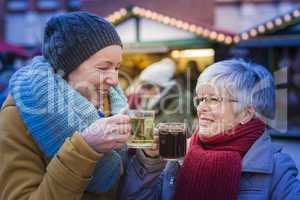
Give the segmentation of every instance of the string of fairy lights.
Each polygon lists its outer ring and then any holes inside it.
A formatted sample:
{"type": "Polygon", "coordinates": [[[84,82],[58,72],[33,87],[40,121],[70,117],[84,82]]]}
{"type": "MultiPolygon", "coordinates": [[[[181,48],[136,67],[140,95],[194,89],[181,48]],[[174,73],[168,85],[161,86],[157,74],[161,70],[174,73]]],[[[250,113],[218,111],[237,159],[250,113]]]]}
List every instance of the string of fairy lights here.
{"type": "Polygon", "coordinates": [[[270,20],[251,29],[247,31],[234,35],[224,33],[201,26],[193,24],[171,17],[155,12],[151,10],[135,6],[129,9],[123,8],[113,13],[106,18],[114,24],[116,24],[127,18],[131,16],[136,16],[143,17],[149,19],[168,25],[175,27],[182,30],[190,32],[202,37],[210,40],[215,41],[229,45],[238,43],[242,41],[257,37],[258,35],[266,33],[267,31],[271,31],[284,25],[285,24],[291,23],[295,20],[300,18],[300,13],[299,9],[293,10],[293,11],[282,16],[278,16],[277,18],[270,20]]]}
{"type": "Polygon", "coordinates": [[[202,37],[207,38],[211,40],[216,41],[230,45],[233,41],[233,36],[228,34],[222,33],[218,33],[217,31],[204,27],[189,23],[179,20],[175,18],[164,15],[161,14],[150,10],[134,6],[131,11],[128,10],[124,8],[120,9],[120,10],[113,13],[107,17],[108,20],[114,24],[115,24],[122,20],[131,16],[131,15],[143,17],[149,19],[168,25],[172,26],[185,31],[188,31],[202,37]]]}
{"type": "Polygon", "coordinates": [[[295,20],[299,20],[300,18],[300,13],[299,9],[296,9],[291,12],[286,14],[282,16],[279,16],[264,23],[252,28],[252,29],[249,30],[235,36],[234,37],[234,43],[238,43],[243,40],[247,40],[251,38],[253,38],[259,35],[259,34],[263,34],[269,31],[272,31],[278,28],[284,26],[282,25],[287,25],[295,20]]]}

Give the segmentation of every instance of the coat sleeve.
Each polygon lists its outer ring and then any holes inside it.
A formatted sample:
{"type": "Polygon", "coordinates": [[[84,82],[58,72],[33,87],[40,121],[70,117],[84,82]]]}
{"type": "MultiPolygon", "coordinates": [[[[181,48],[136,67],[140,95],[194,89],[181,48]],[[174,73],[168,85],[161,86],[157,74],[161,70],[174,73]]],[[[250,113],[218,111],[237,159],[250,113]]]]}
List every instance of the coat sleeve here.
{"type": "Polygon", "coordinates": [[[147,158],[141,150],[137,150],[136,155],[129,159],[126,166],[126,170],[122,186],[121,197],[122,200],[140,200],[144,199],[151,200],[157,200],[161,199],[162,185],[163,177],[161,173],[165,166],[165,162],[158,158],[157,159],[147,158]]]}
{"type": "Polygon", "coordinates": [[[300,181],[297,179],[298,171],[294,162],[290,157],[290,156],[284,153],[279,153],[275,154],[275,163],[273,176],[272,189],[272,196],[271,200],[293,200],[300,199],[300,181]]]}
{"type": "Polygon", "coordinates": [[[0,200],[50,200],[61,200],[59,199],[70,200],[81,199],[84,191],[90,180],[97,161],[103,156],[95,152],[87,145],[78,133],[67,139],[55,157],[48,163],[28,132],[18,113],[15,106],[10,106],[3,109],[0,114],[0,200]]]}

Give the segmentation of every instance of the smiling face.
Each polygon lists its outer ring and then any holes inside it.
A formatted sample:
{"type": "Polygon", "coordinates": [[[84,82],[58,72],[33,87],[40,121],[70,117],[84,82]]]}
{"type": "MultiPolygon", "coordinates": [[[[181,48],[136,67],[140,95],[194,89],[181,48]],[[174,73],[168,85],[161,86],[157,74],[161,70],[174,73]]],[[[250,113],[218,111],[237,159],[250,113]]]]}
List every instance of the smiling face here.
{"type": "Polygon", "coordinates": [[[67,79],[70,85],[75,89],[81,93],[81,95],[85,97],[97,108],[100,106],[100,102],[103,97],[108,96],[109,88],[118,84],[118,72],[122,58],[122,48],[117,45],[112,45],[98,51],[85,61],[81,64],[73,71],[68,75],[67,79]]]}
{"type": "Polygon", "coordinates": [[[199,132],[200,136],[210,137],[211,136],[217,135],[225,131],[233,128],[237,126],[240,122],[240,113],[235,112],[234,108],[234,104],[239,102],[233,97],[223,88],[218,87],[208,84],[200,85],[196,93],[195,102],[197,109],[199,132]]]}
{"type": "MultiPolygon", "coordinates": [[[[197,107],[198,118],[200,128],[199,133],[203,135],[211,136],[224,133],[224,132],[228,133],[228,129],[235,128],[240,124],[246,124],[254,118],[258,118],[261,120],[270,119],[274,119],[275,109],[275,85],[272,75],[263,67],[257,64],[249,63],[239,59],[219,61],[208,67],[202,72],[197,81],[196,92],[196,96],[198,100],[197,107]]],[[[231,135],[235,133],[230,130],[231,135]]]]}

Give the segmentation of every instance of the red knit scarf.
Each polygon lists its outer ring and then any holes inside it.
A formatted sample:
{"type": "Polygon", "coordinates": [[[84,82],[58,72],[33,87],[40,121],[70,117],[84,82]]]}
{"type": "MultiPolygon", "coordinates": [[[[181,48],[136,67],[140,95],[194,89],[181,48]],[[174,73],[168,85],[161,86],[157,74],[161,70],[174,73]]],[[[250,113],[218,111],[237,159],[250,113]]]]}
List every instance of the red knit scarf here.
{"type": "Polygon", "coordinates": [[[193,134],[191,141],[189,150],[184,160],[183,166],[178,173],[174,198],[176,200],[235,200],[239,191],[241,174],[241,161],[243,157],[252,145],[262,134],[266,125],[258,119],[254,119],[249,122],[224,133],[210,138],[200,138],[198,134],[193,134]]]}

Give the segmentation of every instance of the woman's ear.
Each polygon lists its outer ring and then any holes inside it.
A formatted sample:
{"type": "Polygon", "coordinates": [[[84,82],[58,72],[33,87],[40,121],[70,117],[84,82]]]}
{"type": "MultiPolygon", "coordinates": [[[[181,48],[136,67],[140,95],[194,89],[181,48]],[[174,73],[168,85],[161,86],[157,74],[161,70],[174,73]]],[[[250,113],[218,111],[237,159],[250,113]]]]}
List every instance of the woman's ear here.
{"type": "Polygon", "coordinates": [[[248,123],[251,119],[253,119],[255,115],[255,108],[250,106],[248,107],[246,107],[239,115],[239,119],[238,119],[240,124],[244,124],[248,123]]]}

